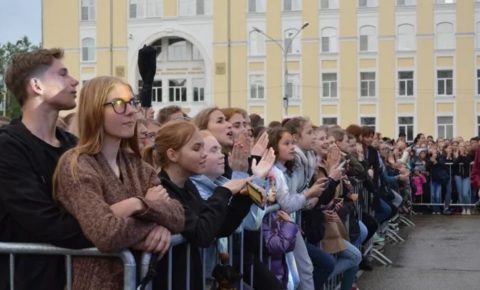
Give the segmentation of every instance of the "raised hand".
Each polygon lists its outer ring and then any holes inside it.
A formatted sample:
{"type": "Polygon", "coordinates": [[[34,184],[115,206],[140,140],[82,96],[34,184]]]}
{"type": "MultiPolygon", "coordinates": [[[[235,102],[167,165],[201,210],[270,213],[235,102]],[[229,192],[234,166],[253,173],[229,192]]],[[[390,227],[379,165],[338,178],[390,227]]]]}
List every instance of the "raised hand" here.
{"type": "Polygon", "coordinates": [[[229,156],[229,164],[230,168],[234,171],[238,171],[247,172],[248,170],[248,154],[244,153],[246,152],[242,144],[235,143],[232,150],[229,156]]]}
{"type": "Polygon", "coordinates": [[[327,153],[326,163],[327,169],[331,171],[334,167],[338,167],[339,164],[342,156],[341,157],[341,153],[340,149],[336,146],[330,146],[327,153]]]}
{"type": "Polygon", "coordinates": [[[270,148],[264,152],[262,158],[258,163],[257,165],[256,159],[253,159],[252,162],[251,168],[254,176],[259,178],[264,179],[270,171],[272,167],[275,162],[275,153],[273,149],[274,148],[270,148]]]}
{"type": "Polygon", "coordinates": [[[255,144],[252,148],[251,153],[252,156],[263,156],[267,148],[269,140],[267,131],[263,132],[255,144]]]}

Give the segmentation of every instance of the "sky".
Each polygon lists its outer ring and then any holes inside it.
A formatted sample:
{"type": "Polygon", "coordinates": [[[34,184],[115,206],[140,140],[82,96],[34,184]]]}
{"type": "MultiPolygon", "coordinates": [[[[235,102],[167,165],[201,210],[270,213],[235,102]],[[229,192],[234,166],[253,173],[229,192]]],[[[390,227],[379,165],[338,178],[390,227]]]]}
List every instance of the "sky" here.
{"type": "Polygon", "coordinates": [[[0,0],[0,45],[9,42],[14,43],[25,35],[28,37],[32,44],[39,45],[41,41],[41,0],[0,0]]]}

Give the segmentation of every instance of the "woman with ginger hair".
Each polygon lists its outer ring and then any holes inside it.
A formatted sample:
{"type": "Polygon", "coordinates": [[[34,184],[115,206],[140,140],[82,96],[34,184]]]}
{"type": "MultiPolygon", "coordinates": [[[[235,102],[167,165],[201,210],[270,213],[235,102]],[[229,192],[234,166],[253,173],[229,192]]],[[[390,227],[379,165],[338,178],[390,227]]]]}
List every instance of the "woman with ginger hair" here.
{"type": "MultiPolygon", "coordinates": [[[[130,86],[120,79],[113,77],[97,77],[90,81],[81,89],[78,114],[79,141],[77,146],[65,153],[59,161],[54,177],[54,199],[77,219],[85,235],[101,252],[116,252],[129,247],[145,251],[152,251],[163,255],[169,248],[171,233],[177,233],[183,230],[184,224],[183,208],[179,202],[169,197],[152,167],[141,160],[136,135],[136,113],[140,109],[130,86]]],[[[121,289],[123,280],[122,265],[119,260],[108,258],[75,257],[74,262],[73,289],[121,289]]]]}
{"type": "MultiPolygon", "coordinates": [[[[194,249],[189,251],[186,243],[174,247],[172,251],[174,263],[172,271],[173,275],[172,282],[173,289],[186,289],[185,272],[187,255],[190,253],[190,284],[193,289],[202,289],[202,266],[199,248],[209,247],[218,237],[229,236],[240,224],[249,211],[251,203],[250,197],[238,194],[246,185],[247,179],[231,180],[215,188],[209,199],[204,201],[190,178],[204,173],[206,164],[206,156],[203,138],[194,124],[186,121],[179,120],[169,122],[162,127],[157,133],[154,146],[149,147],[144,150],[155,150],[157,158],[155,162],[162,168],[159,176],[163,185],[171,198],[178,200],[183,205],[185,212],[185,227],[181,234],[194,249]]],[[[167,275],[156,275],[154,282],[154,289],[167,289],[167,275]]],[[[163,259],[160,263],[160,273],[167,273],[167,259],[163,259]]]]}

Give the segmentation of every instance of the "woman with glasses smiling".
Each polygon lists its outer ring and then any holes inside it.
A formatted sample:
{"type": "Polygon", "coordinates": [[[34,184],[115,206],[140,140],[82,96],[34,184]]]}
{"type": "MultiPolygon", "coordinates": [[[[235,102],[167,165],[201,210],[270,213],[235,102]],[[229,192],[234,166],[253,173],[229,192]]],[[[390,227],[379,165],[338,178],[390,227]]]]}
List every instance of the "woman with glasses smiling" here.
{"type": "MultiPolygon", "coordinates": [[[[125,248],[130,248],[155,252],[161,256],[169,249],[171,233],[177,233],[183,230],[185,217],[182,205],[177,201],[169,197],[167,191],[162,187],[155,171],[151,166],[141,160],[136,133],[137,113],[139,109],[138,102],[134,97],[131,87],[120,79],[112,77],[97,77],[86,83],[80,94],[78,115],[79,139],[78,145],[64,154],[59,161],[54,177],[54,199],[77,219],[86,237],[102,252],[116,252],[125,248]]],[[[122,289],[122,265],[120,260],[108,258],[97,258],[80,257],[74,259],[73,289],[122,289]]]]}

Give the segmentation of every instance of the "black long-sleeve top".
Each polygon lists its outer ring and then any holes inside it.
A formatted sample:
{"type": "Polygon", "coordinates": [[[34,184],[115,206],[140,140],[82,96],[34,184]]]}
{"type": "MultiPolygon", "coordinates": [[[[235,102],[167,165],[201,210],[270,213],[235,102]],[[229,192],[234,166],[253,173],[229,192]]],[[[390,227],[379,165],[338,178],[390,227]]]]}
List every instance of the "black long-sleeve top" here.
{"type": "MultiPolygon", "coordinates": [[[[0,130],[0,242],[49,243],[62,247],[77,248],[91,247],[92,245],[84,236],[76,219],[57,205],[52,198],[52,177],[58,160],[64,152],[75,145],[75,137],[57,128],[56,136],[60,143],[61,147],[54,147],[33,135],[20,121],[0,130]]],[[[46,289],[50,290],[64,289],[65,278],[64,257],[58,256],[20,256],[16,257],[15,284],[15,289],[46,289]]],[[[8,285],[8,256],[0,255],[0,289],[10,289],[8,285]]]]}
{"type": "MultiPolygon", "coordinates": [[[[172,182],[166,172],[162,171],[159,175],[163,187],[165,187],[170,197],[178,200],[183,205],[185,214],[185,227],[182,235],[192,247],[190,253],[191,268],[190,269],[191,277],[190,281],[191,289],[201,289],[202,281],[202,266],[199,248],[205,248],[210,246],[217,238],[231,235],[241,223],[243,219],[248,213],[251,205],[250,197],[237,195],[233,196],[229,189],[220,186],[215,189],[211,197],[207,200],[203,200],[193,182],[188,179],[183,189],[172,182]]],[[[185,284],[187,249],[187,244],[186,243],[173,247],[173,272],[172,283],[173,289],[187,289],[185,284]]],[[[167,289],[167,276],[163,273],[167,273],[167,259],[163,258],[160,264],[160,270],[154,282],[155,289],[167,289]]]]}

